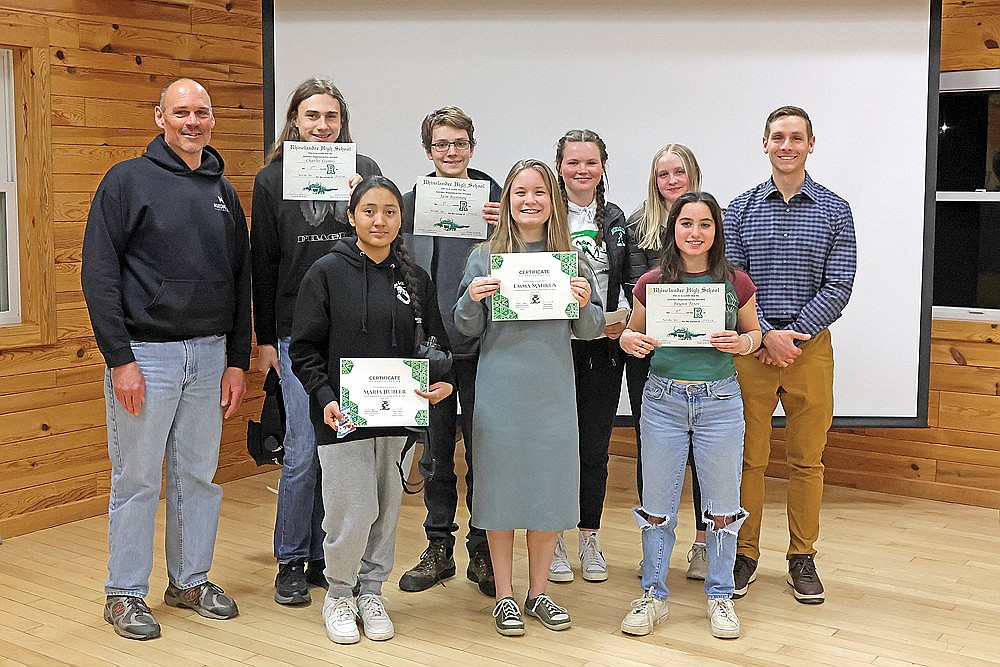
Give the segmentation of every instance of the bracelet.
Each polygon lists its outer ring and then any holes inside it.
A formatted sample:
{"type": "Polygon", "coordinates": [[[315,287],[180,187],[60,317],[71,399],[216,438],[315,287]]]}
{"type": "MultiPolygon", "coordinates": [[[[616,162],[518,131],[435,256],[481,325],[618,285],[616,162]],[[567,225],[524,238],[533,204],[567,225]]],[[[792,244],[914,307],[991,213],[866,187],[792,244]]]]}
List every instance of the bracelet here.
{"type": "Polygon", "coordinates": [[[753,351],[754,347],[754,342],[752,336],[748,333],[740,333],[739,338],[746,336],[749,342],[748,350],[737,353],[741,356],[745,356],[748,355],[753,351]]]}

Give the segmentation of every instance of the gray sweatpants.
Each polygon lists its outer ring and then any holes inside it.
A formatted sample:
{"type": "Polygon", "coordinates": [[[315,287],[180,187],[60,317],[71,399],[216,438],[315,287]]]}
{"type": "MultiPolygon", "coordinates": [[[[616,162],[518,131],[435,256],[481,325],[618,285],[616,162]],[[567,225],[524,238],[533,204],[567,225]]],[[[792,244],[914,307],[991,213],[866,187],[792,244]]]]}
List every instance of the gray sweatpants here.
{"type": "MultiPolygon", "coordinates": [[[[406,437],[381,437],[319,446],[318,451],[322,472],[322,492],[325,514],[323,525],[326,535],[323,544],[325,563],[325,575],[329,584],[328,598],[353,597],[352,588],[360,581],[360,594],[381,594],[382,583],[387,580],[393,566],[396,529],[402,494],[402,487],[396,465],[405,442],[406,437]]],[[[408,471],[412,450],[404,463],[404,471],[408,471]]]]}

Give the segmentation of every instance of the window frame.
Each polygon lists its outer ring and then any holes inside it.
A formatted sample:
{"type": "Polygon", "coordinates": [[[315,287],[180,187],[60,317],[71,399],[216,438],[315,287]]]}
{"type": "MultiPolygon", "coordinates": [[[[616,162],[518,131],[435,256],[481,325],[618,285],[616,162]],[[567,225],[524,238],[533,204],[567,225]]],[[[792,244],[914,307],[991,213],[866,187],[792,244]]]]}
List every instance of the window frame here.
{"type": "Polygon", "coordinates": [[[17,175],[16,187],[20,322],[0,325],[0,350],[48,345],[57,341],[53,221],[50,78],[47,29],[21,26],[0,26],[0,48],[12,51],[13,79],[15,171],[17,175]]]}

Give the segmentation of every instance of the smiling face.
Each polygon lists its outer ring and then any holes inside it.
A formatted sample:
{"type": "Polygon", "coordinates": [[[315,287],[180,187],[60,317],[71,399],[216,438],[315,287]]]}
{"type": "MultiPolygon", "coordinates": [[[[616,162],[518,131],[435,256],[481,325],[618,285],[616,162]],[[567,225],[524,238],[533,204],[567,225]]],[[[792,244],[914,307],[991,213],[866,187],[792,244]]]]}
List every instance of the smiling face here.
{"type": "Polygon", "coordinates": [[[340,102],[329,94],[322,93],[309,96],[298,105],[295,122],[300,139],[307,142],[335,142],[339,138],[342,124],[342,111],[340,102]]]}
{"type": "Polygon", "coordinates": [[[156,106],[154,112],[154,120],[164,133],[164,139],[168,146],[193,169],[200,164],[202,151],[209,143],[215,123],[210,97],[205,89],[194,81],[183,79],[172,84],[167,90],[160,105],[156,106]]]}
{"type": "Polygon", "coordinates": [[[683,205],[675,223],[674,234],[674,240],[686,267],[686,271],[693,273],[708,270],[708,254],[714,243],[716,230],[716,222],[708,205],[703,202],[691,202],[683,205]]]}
{"type": "Polygon", "coordinates": [[[397,236],[401,225],[400,203],[391,191],[383,187],[374,187],[362,195],[354,210],[348,212],[349,220],[356,230],[358,247],[370,258],[377,262],[384,260],[389,254],[391,244],[397,236]]]}
{"type": "Polygon", "coordinates": [[[680,157],[676,153],[666,152],[657,160],[656,169],[656,181],[657,189],[663,198],[668,209],[678,197],[688,192],[690,188],[690,181],[684,165],[680,157]]]}
{"type": "Polygon", "coordinates": [[[593,201],[597,187],[604,175],[604,169],[601,159],[600,147],[594,142],[570,141],[564,144],[562,159],[559,165],[559,172],[563,179],[569,199],[578,205],[587,206],[593,201]]]}
{"type": "Polygon", "coordinates": [[[436,176],[443,178],[468,178],[468,166],[474,151],[474,146],[470,141],[468,131],[448,125],[442,124],[434,127],[432,131],[430,148],[424,148],[428,158],[434,162],[436,176]],[[457,146],[456,142],[463,147],[457,146]]]}
{"type": "Polygon", "coordinates": [[[552,213],[551,195],[541,174],[533,168],[528,167],[521,170],[511,181],[510,194],[510,210],[511,216],[523,240],[527,242],[544,240],[546,233],[546,226],[552,213]]]}
{"type": "Polygon", "coordinates": [[[768,134],[763,141],[763,148],[772,165],[772,170],[775,176],[780,175],[787,177],[804,176],[807,155],[813,152],[815,137],[809,135],[807,122],[803,117],[790,115],[777,118],[770,123],[768,134]]]}

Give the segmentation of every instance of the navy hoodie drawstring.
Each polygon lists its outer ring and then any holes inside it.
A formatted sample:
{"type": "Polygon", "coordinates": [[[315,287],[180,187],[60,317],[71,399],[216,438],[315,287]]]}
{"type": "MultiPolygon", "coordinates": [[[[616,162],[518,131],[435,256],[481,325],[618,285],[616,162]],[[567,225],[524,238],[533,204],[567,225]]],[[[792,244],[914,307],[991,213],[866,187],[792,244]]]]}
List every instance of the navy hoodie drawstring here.
{"type": "Polygon", "coordinates": [[[367,260],[368,259],[364,252],[360,251],[359,252],[361,259],[363,272],[362,291],[362,302],[363,306],[362,315],[362,334],[368,334],[367,324],[368,306],[367,293],[368,289],[367,260]]]}

